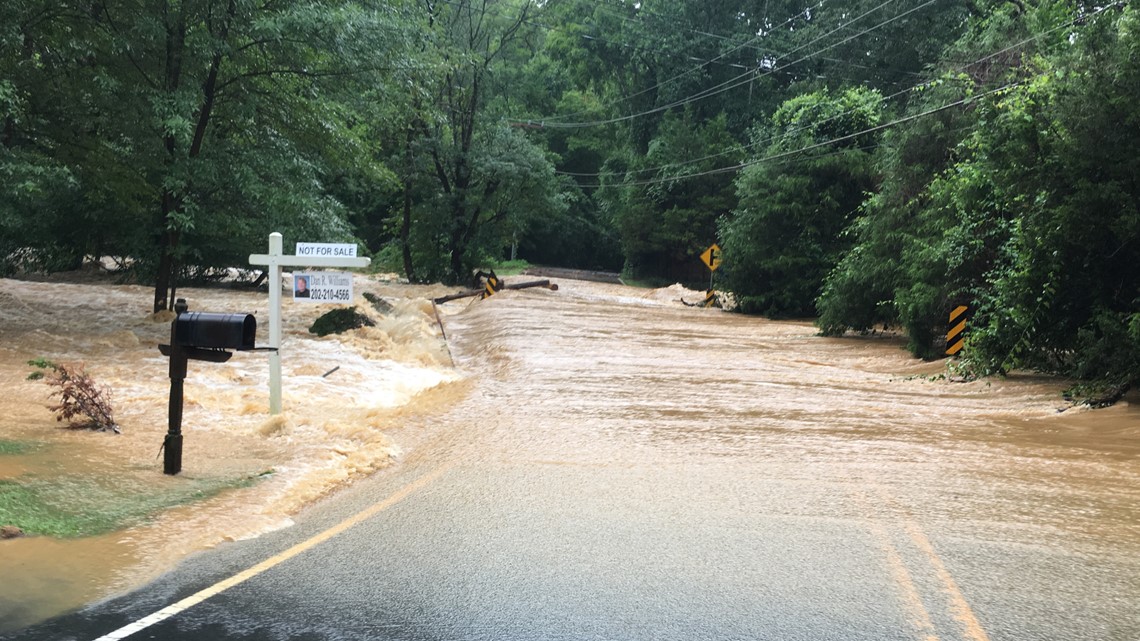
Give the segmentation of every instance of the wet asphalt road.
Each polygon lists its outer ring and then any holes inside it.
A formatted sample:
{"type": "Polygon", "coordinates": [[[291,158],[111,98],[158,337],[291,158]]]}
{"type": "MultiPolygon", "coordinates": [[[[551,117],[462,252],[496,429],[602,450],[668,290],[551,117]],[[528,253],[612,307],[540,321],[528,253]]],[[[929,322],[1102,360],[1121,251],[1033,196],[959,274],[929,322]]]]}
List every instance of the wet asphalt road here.
{"type": "Polygon", "coordinates": [[[157,624],[117,639],[280,640],[384,639],[418,641],[450,639],[577,640],[643,639],[884,640],[943,639],[1136,639],[1136,602],[1100,603],[1097,611],[1086,610],[1091,582],[1132,582],[1136,560],[1088,560],[1014,546],[979,547],[976,542],[937,539],[938,556],[931,556],[888,514],[856,515],[872,497],[850,495],[850,487],[804,478],[773,478],[741,469],[735,481],[725,469],[597,467],[530,462],[487,466],[408,467],[321,508],[303,526],[194,557],[175,572],[140,591],[10,637],[14,639],[96,639],[212,586],[321,531],[375,499],[416,483],[414,492],[371,518],[157,624]],[[994,581],[1011,574],[1016,590],[994,581]]]}
{"type": "MultiPolygon", "coordinates": [[[[408,498],[352,529],[128,639],[704,639],[916,639],[873,537],[866,528],[834,517],[843,499],[827,488],[810,489],[808,481],[762,482],[751,474],[723,487],[724,473],[702,474],[700,470],[546,466],[532,462],[486,468],[452,467],[408,498]],[[770,514],[772,505],[807,505],[793,514],[770,514]],[[667,511],[647,508],[665,502],[676,507],[667,511]]],[[[20,637],[28,639],[92,639],[146,616],[255,562],[299,538],[281,535],[190,560],[183,569],[142,591],[20,637]]],[[[953,628],[949,609],[940,623],[953,628]]]]}
{"type": "MultiPolygon", "coordinates": [[[[402,429],[416,444],[408,459],[304,513],[294,527],[196,555],[154,583],[133,593],[2,638],[26,640],[117,639],[224,640],[522,640],[1021,641],[1082,639],[1116,641],[1140,640],[1140,566],[1134,542],[1109,536],[1075,537],[1046,521],[1018,517],[1009,509],[1081,510],[1054,497],[998,487],[981,499],[979,487],[993,485],[958,451],[931,455],[929,442],[909,443],[899,434],[872,442],[855,430],[839,434],[748,432],[747,440],[725,427],[728,419],[693,396],[701,384],[644,364],[624,370],[610,344],[597,342],[597,353],[572,356],[611,366],[606,371],[552,363],[560,347],[532,356],[516,343],[485,335],[457,350],[460,358],[487,368],[489,384],[477,386],[462,406],[402,429]],[[603,400],[582,398],[594,375],[619,392],[603,400]],[[642,423],[677,427],[671,433],[636,428],[642,423]],[[632,383],[613,372],[642,372],[632,383]]],[[[594,305],[560,309],[562,323],[573,323],[575,311],[597,328],[594,305]]],[[[487,332],[485,319],[452,320],[457,331],[487,332]]],[[[1003,455],[1022,468],[1021,453],[1004,444],[1003,455]]],[[[761,396],[745,388],[733,406],[761,396]]],[[[813,421],[788,410],[780,421],[813,421]]],[[[1104,462],[1135,469],[1126,456],[1104,462]]],[[[817,382],[822,397],[843,393],[817,382]]],[[[1115,533],[1134,526],[1130,512],[1115,533]]]]}

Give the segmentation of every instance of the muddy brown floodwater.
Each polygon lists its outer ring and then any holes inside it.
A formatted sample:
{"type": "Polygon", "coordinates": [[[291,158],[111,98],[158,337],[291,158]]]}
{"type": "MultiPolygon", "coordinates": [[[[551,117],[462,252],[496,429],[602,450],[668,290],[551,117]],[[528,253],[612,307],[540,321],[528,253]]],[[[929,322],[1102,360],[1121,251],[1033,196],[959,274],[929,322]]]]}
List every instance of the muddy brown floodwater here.
{"type": "MultiPolygon", "coordinates": [[[[785,482],[797,490],[752,509],[782,516],[826,516],[863,525],[877,539],[916,620],[935,618],[916,629],[932,631],[939,618],[928,606],[932,595],[947,596],[949,613],[962,624],[964,639],[1140,639],[1140,397],[1136,393],[1108,409],[1067,408],[1059,394],[1066,382],[1027,374],[966,383],[944,380],[946,361],[926,363],[909,358],[898,336],[822,338],[809,322],[777,322],[679,305],[678,300],[700,301],[701,293],[668,289],[649,292],[569,281],[556,293],[534,290],[495,297],[444,318],[460,366],[480,374],[479,393],[461,411],[481,418],[471,446],[457,445],[460,460],[483,456],[488,470],[505,461],[535,461],[567,468],[689,470],[693,473],[653,478],[699,484],[710,476],[745,502],[751,490],[785,482]]],[[[683,503],[630,509],[685,512],[683,503]]],[[[809,561],[813,569],[829,562],[821,557],[809,561]]],[[[661,488],[659,495],[674,496],[675,488],[661,488]]],[[[841,584],[853,577],[828,577],[841,584]]]]}
{"type": "MultiPolygon", "coordinates": [[[[16,627],[145,582],[194,550],[288,526],[298,510],[337,487],[380,469],[416,446],[418,430],[446,429],[447,414],[424,415],[476,393],[487,396],[485,412],[511,412],[509,424],[527,427],[498,437],[500,450],[559,448],[543,458],[625,460],[642,465],[700,454],[801,470],[815,477],[861,481],[889,505],[920,511],[924,523],[944,534],[980,526],[1015,543],[1048,531],[1047,545],[1095,556],[1134,558],[1140,551],[1140,399],[1134,394],[1105,410],[1067,409],[1059,396],[1063,381],[1026,375],[962,384],[939,379],[946,362],[925,363],[908,357],[898,336],[822,339],[808,322],[775,322],[681,305],[703,295],[677,287],[654,290],[563,280],[558,291],[505,292],[474,305],[461,301],[441,306],[443,324],[458,342],[459,369],[454,368],[429,300],[452,289],[402,286],[358,275],[355,288],[382,296],[395,309],[377,316],[378,327],[316,340],[304,330],[327,306],[285,303],[285,416],[269,418],[265,357],[240,353],[224,366],[192,362],[186,390],[184,473],[164,478],[156,455],[166,428],[167,365],[154,346],[167,337],[170,323],[147,316],[148,289],[102,283],[49,283],[0,280],[0,383],[9,394],[0,399],[0,439],[42,443],[30,454],[0,457],[0,479],[101,478],[111,489],[146,487],[149,494],[176,494],[195,483],[208,487],[273,471],[250,487],[233,489],[186,507],[169,510],[124,531],[73,541],[36,537],[0,542],[0,625],[16,627]],[[44,384],[26,381],[28,358],[85,362],[96,379],[112,387],[123,435],[60,431],[47,411],[44,384]]],[[[255,313],[262,343],[267,323],[265,293],[184,289],[192,310],[255,313]]],[[[496,452],[469,452],[464,457],[496,456],[496,452]]]]}
{"type": "Polygon", "coordinates": [[[558,292],[516,293],[444,318],[449,331],[478,346],[473,355],[481,368],[498,369],[510,386],[511,410],[537,425],[559,429],[560,439],[580,435],[583,450],[605,433],[621,430],[625,449],[629,434],[640,434],[647,449],[628,450],[632,459],[690,452],[756,459],[758,465],[794,464],[837,479],[866,480],[906,495],[906,503],[944,512],[946,527],[967,527],[974,522],[1004,523],[1007,528],[1045,527],[1065,543],[1092,553],[1140,553],[1140,395],[1135,391],[1110,409],[1069,408],[1060,396],[1066,381],[1028,374],[963,383],[944,379],[947,361],[925,362],[908,357],[901,336],[822,338],[810,322],[780,322],[679,305],[679,300],[700,301],[702,293],[670,288],[648,292],[612,285],[566,281],[558,292]],[[954,502],[924,500],[954,483],[960,485],[954,502]],[[575,389],[572,402],[553,406],[543,399],[565,397],[565,389],[575,389]]]}

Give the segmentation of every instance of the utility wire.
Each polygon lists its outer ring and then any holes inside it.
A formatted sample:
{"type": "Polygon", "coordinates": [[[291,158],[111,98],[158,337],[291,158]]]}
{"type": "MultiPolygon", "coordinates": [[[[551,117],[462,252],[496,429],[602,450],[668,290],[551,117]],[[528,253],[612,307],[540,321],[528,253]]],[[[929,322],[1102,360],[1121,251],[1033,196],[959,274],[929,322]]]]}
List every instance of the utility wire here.
{"type": "MultiPolygon", "coordinates": [[[[560,120],[582,112],[568,115],[556,116],[542,119],[538,124],[539,127],[561,128],[579,128],[611,124],[661,112],[677,106],[682,106],[712,96],[753,81],[756,75],[754,69],[750,69],[740,75],[669,104],[643,112],[602,121],[572,123],[558,122],[560,120]],[[739,81],[748,78],[743,82],[739,81]]],[[[887,0],[872,10],[784,55],[785,57],[817,42],[824,37],[850,25],[869,14],[896,0],[887,0]]],[[[597,107],[601,109],[610,107],[657,88],[689,73],[685,72],[679,76],[619,100],[597,107]]],[[[808,12],[809,8],[786,20],[781,26],[808,12]]],[[[769,75],[776,69],[775,62],[761,75],[769,75]]],[[[748,42],[753,42],[763,36],[758,36],[748,42]]],[[[533,121],[527,121],[527,125],[534,125],[533,121]]],[[[798,64],[802,59],[790,64],[798,64]]],[[[825,49],[815,53],[822,53],[825,49]]]]}
{"type": "MultiPolygon", "coordinates": [[[[790,158],[811,150],[835,144],[880,131],[962,105],[968,104],[982,99],[1020,86],[1022,82],[1015,82],[974,96],[966,97],[939,107],[850,134],[813,144],[794,150],[762,157],[733,165],[692,174],[609,185],[623,187],[646,186],[694,178],[733,172],[764,163],[790,158]]],[[[579,186],[590,188],[608,186],[600,183],[579,186]]]]}
{"type": "MultiPolygon", "coordinates": [[[[649,168],[628,170],[624,172],[605,172],[589,173],[556,171],[557,174],[578,177],[595,177],[600,178],[605,176],[626,175],[633,173],[652,173],[667,169],[672,169],[728,155],[741,150],[755,148],[788,138],[795,134],[816,126],[830,122],[851,114],[856,110],[851,109],[808,126],[791,129],[778,136],[774,136],[729,150],[695,159],[649,168]]],[[[1113,7],[1124,6],[1121,1],[1098,9],[1092,13],[1080,16],[1046,31],[987,55],[972,62],[957,67],[954,71],[960,72],[1059,31],[1076,25],[1113,7]]],[[[879,102],[885,102],[909,92],[920,90],[931,85],[933,81],[928,81],[881,98],[879,102]]]]}
{"type": "MultiPolygon", "coordinates": [[[[703,62],[695,67],[672,77],[655,85],[619,99],[599,106],[595,109],[605,109],[630,100],[646,93],[653,91],[687,76],[698,72],[710,64],[718,61],[749,46],[758,40],[764,37],[764,35],[757,35],[744,43],[707,61],[703,62]]],[[[768,31],[772,31],[790,23],[804,15],[808,15],[811,10],[822,6],[825,0],[821,0],[817,4],[802,10],[778,25],[771,27],[768,31]]],[[[574,117],[594,110],[593,109],[552,116],[543,120],[545,122],[574,117]]],[[[752,73],[751,69],[743,75],[752,73]]]]}
{"type": "MultiPolygon", "coordinates": [[[[567,118],[581,115],[617,105],[642,94],[667,85],[689,74],[699,71],[710,64],[716,63],[749,70],[737,78],[749,75],[754,68],[730,62],[721,62],[722,59],[744,48],[752,48],[758,51],[764,50],[751,44],[762,37],[766,37],[772,32],[804,16],[811,16],[811,11],[822,6],[827,0],[821,0],[817,4],[802,10],[778,25],[768,25],[765,33],[753,38],[731,50],[708,60],[694,57],[688,59],[701,63],[697,67],[681,73],[652,87],[593,108],[546,118],[567,118]]],[[[551,25],[528,18],[522,23],[550,32],[558,32],[619,47],[635,49],[644,49],[641,45],[618,41],[591,34],[571,32],[564,27],[551,25]]],[[[871,68],[851,61],[819,56],[819,60],[867,69],[871,68]]],[[[440,4],[463,8],[467,5],[455,0],[436,0],[440,4]]],[[[689,29],[691,33],[729,40],[729,37],[689,29]]],[[[514,19],[516,16],[488,9],[487,14],[514,19]]],[[[791,74],[787,70],[773,68],[769,70],[769,74],[791,74]]],[[[771,53],[776,55],[776,60],[789,54],[772,50],[771,53]]],[[[634,19],[618,16],[625,20],[642,24],[646,23],[634,19]]],[[[916,72],[895,70],[909,75],[922,76],[916,72]]],[[[510,120],[512,124],[523,125],[520,120],[510,120]]],[[[599,6],[612,11],[613,7],[603,4],[599,6]]],[[[888,84],[901,85],[901,82],[889,82],[888,84]]],[[[657,53],[667,53],[660,51],[653,51],[657,53]]]]}
{"type": "MultiPolygon", "coordinates": [[[[822,6],[826,0],[820,0],[817,4],[799,11],[779,25],[769,25],[766,15],[761,26],[766,33],[758,33],[761,37],[772,31],[792,22],[798,18],[803,17],[806,21],[811,19],[811,11],[822,6]]],[[[648,21],[623,15],[621,9],[609,3],[604,2],[592,3],[597,8],[605,10],[608,14],[621,20],[643,26],[648,26],[648,21]]],[[[663,25],[674,30],[678,30],[673,18],[662,14],[649,11],[643,7],[638,10],[637,15],[651,18],[659,25],[663,25]]],[[[708,38],[732,42],[737,41],[734,36],[715,33],[689,28],[683,28],[679,31],[684,31],[708,38]]],[[[753,19],[749,18],[747,23],[751,24],[753,19]]],[[[751,46],[746,44],[741,47],[751,46]]]]}
{"type": "MultiPolygon", "coordinates": [[[[638,113],[602,120],[575,123],[551,122],[547,119],[523,121],[511,121],[514,125],[542,128],[575,129],[614,124],[657,113],[696,102],[724,92],[751,82],[757,77],[769,75],[779,68],[774,67],[761,74],[750,71],[724,82],[682,99],[638,113]]],[[[783,67],[793,66],[827,51],[871,32],[932,4],[939,0],[926,0],[926,2],[838,42],[801,57],[783,67]]],[[[896,0],[887,0],[880,7],[896,0]]]]}
{"type": "MultiPolygon", "coordinates": [[[[768,25],[768,17],[755,19],[764,31],[758,34],[759,38],[754,38],[736,48],[733,52],[741,48],[749,48],[760,53],[768,52],[782,58],[790,53],[766,49],[753,44],[760,38],[766,38],[773,32],[803,16],[807,22],[815,18],[811,12],[823,6],[827,0],[821,0],[817,4],[803,9],[779,25],[768,25]]],[[[620,14],[620,9],[607,2],[599,2],[594,6],[604,9],[619,19],[637,24],[646,25],[646,21],[639,20],[620,14]]],[[[690,28],[682,30],[709,38],[733,42],[737,41],[734,37],[690,28]]],[[[669,17],[648,11],[642,8],[638,14],[653,17],[658,23],[673,27],[669,17]]],[[[871,68],[851,61],[833,58],[821,57],[820,60],[869,69],[871,68]]],[[[604,42],[609,42],[626,47],[633,47],[637,46],[626,43],[617,43],[599,38],[595,38],[604,42]]],[[[923,75],[917,72],[893,69],[898,72],[918,76],[923,75]]],[[[748,17],[747,21],[750,25],[754,19],[748,17]]],[[[732,64],[734,66],[744,66],[732,64]]]]}

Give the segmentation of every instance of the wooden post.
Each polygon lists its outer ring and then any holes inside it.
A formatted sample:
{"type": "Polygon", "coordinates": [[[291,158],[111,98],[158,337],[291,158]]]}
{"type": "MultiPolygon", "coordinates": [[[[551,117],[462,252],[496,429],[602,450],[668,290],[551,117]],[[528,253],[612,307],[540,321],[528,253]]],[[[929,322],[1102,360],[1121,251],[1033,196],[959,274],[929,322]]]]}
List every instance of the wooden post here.
{"type": "Polygon", "coordinates": [[[269,272],[269,346],[274,349],[269,353],[269,380],[270,392],[269,405],[271,416],[282,413],[281,362],[280,350],[282,339],[281,300],[281,269],[280,258],[283,252],[283,242],[281,233],[275,232],[270,234],[268,251],[270,259],[269,272]]]}
{"type": "Polygon", "coordinates": [[[179,346],[175,336],[175,328],[177,316],[187,311],[188,307],[185,299],[178,299],[174,307],[176,318],[171,325],[171,337],[169,375],[171,381],[170,396],[168,406],[168,431],[163,443],[164,465],[164,474],[176,476],[181,470],[183,436],[181,430],[184,396],[184,381],[187,375],[188,359],[186,352],[179,346]]]}

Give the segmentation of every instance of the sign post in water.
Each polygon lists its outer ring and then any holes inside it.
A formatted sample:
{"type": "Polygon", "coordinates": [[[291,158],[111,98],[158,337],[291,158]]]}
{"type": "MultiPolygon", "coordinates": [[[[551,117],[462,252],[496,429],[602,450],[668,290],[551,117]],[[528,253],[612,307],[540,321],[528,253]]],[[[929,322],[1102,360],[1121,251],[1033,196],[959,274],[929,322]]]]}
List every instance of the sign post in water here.
{"type": "MultiPolygon", "coordinates": [[[[297,255],[283,255],[282,234],[275,232],[269,235],[268,254],[250,254],[249,264],[267,266],[269,282],[269,320],[270,346],[276,350],[270,353],[270,414],[280,414],[282,410],[281,375],[281,266],[312,267],[366,267],[371,264],[368,257],[356,257],[356,245],[321,243],[297,243],[297,255]]],[[[313,300],[312,288],[321,287],[322,296],[338,297],[316,302],[352,302],[351,274],[318,272],[294,275],[294,301],[313,300]],[[298,291],[303,285],[307,293],[298,291]],[[348,284],[344,286],[345,278],[348,284]]]]}
{"type": "Polygon", "coordinates": [[[710,269],[710,284],[704,307],[708,307],[714,299],[715,294],[713,284],[713,277],[715,272],[722,262],[721,248],[715,243],[700,255],[700,260],[710,269]]]}

